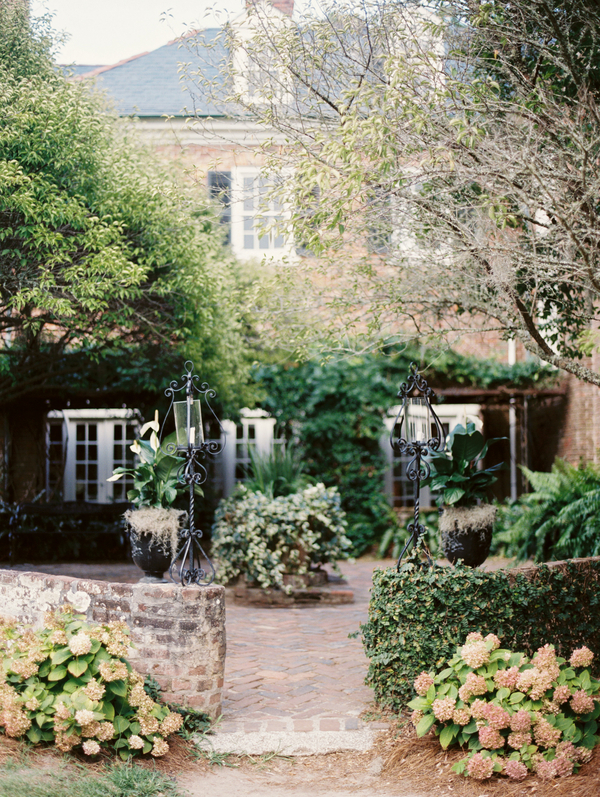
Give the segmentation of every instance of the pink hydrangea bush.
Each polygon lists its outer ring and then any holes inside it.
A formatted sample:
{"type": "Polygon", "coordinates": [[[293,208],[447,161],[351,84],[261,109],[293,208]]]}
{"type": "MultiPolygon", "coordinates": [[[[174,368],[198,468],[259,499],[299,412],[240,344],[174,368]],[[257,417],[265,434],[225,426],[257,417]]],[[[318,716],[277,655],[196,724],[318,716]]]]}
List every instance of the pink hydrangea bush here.
{"type": "Polygon", "coordinates": [[[42,742],[53,743],[64,752],[79,748],[86,756],[96,756],[104,749],[115,749],[124,760],[136,754],[164,755],[169,748],[166,738],[181,728],[182,716],[153,701],[145,691],[143,677],[133,669],[125,657],[130,648],[129,631],[124,623],[114,622],[94,626],[65,609],[46,616],[46,627],[40,631],[18,626],[13,620],[0,619],[0,729],[8,736],[27,739],[34,744],[42,742]]]}
{"type": "Polygon", "coordinates": [[[543,645],[530,660],[524,653],[501,649],[498,636],[476,632],[468,635],[464,645],[459,647],[447,667],[437,674],[423,673],[415,681],[416,698],[409,703],[418,737],[434,729],[444,750],[453,743],[469,748],[469,755],[453,767],[454,771],[482,781],[496,774],[520,782],[532,773],[543,780],[569,776],[590,759],[592,749],[600,740],[597,734],[600,714],[600,681],[591,677],[589,670],[595,654],[585,646],[575,650],[568,661],[557,656],[553,645],[543,645]]]}

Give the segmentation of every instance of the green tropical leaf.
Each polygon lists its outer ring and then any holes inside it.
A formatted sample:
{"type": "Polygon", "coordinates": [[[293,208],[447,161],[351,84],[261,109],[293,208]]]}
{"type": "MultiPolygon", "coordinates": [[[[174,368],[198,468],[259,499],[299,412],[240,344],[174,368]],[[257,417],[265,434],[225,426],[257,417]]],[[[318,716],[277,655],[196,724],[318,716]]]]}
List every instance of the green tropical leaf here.
{"type": "Polygon", "coordinates": [[[447,726],[442,729],[439,737],[440,743],[443,749],[447,749],[448,746],[454,741],[455,737],[455,733],[452,726],[447,726]]]}
{"type": "Polygon", "coordinates": [[[122,697],[126,697],[127,693],[127,684],[122,680],[115,680],[107,684],[107,690],[118,696],[122,697]]]}
{"type": "Polygon", "coordinates": [[[430,708],[431,703],[426,697],[420,696],[411,701],[407,704],[410,709],[424,711],[430,708]]]}
{"type": "Polygon", "coordinates": [[[46,659],[40,666],[38,672],[38,678],[42,679],[47,677],[51,667],[51,663],[50,659],[46,659]]]}
{"type": "Polygon", "coordinates": [[[39,743],[42,739],[42,733],[39,728],[33,726],[27,731],[26,735],[30,742],[34,744],[39,743]]]}
{"type": "Polygon", "coordinates": [[[454,504],[460,500],[467,492],[463,489],[459,488],[450,488],[444,490],[443,495],[443,499],[445,504],[450,506],[454,504]]]}
{"type": "Polygon", "coordinates": [[[69,647],[62,647],[55,651],[51,656],[51,661],[53,665],[57,665],[61,664],[65,661],[73,656],[73,655],[69,647]]]}
{"type": "Polygon", "coordinates": [[[449,445],[453,460],[461,460],[468,463],[477,458],[481,453],[485,444],[484,436],[479,431],[474,431],[470,434],[462,434],[458,431],[456,426],[449,445]]]}
{"type": "Polygon", "coordinates": [[[116,716],[113,720],[113,725],[117,733],[121,734],[128,730],[130,726],[129,721],[125,717],[121,716],[116,716]]]}

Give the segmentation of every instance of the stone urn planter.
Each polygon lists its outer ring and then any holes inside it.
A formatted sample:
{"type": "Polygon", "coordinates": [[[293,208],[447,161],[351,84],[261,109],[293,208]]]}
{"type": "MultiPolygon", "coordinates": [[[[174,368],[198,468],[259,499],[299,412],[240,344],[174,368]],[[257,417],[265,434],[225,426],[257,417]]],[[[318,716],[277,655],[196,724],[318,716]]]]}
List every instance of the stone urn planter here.
{"type": "Polygon", "coordinates": [[[168,569],[178,549],[179,533],[187,519],[187,512],[173,509],[173,508],[149,507],[126,511],[124,517],[130,528],[130,539],[133,562],[144,572],[143,582],[164,581],[164,574],[168,569]]]}
{"type": "Polygon", "coordinates": [[[497,510],[495,506],[488,504],[483,504],[478,506],[464,507],[445,507],[440,511],[439,528],[443,550],[446,557],[454,566],[461,559],[466,566],[477,567],[483,563],[488,556],[492,537],[493,526],[497,510]]]}

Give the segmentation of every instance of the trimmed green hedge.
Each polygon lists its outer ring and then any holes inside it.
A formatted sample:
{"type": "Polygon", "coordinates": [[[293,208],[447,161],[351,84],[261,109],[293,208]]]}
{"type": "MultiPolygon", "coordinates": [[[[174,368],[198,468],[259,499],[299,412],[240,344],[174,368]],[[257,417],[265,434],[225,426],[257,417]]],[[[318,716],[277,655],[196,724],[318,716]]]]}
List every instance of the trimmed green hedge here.
{"type": "Polygon", "coordinates": [[[559,655],[568,657],[574,649],[585,645],[600,657],[600,560],[578,560],[551,567],[542,565],[525,573],[505,571],[486,572],[462,566],[421,568],[412,560],[403,565],[399,573],[393,568],[374,571],[368,621],[360,629],[366,654],[370,661],[366,684],[373,687],[377,703],[399,711],[414,695],[413,680],[422,672],[442,667],[470,632],[495,633],[502,641],[502,647],[526,652],[530,655],[546,643],[553,643],[559,655]]]}

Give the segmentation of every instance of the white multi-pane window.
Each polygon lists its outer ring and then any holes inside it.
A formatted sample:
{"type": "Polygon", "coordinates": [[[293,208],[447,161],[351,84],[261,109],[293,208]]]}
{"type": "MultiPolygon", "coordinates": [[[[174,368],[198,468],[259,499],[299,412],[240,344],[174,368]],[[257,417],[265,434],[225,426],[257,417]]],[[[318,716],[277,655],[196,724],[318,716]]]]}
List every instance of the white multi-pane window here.
{"type": "MultiPolygon", "coordinates": [[[[387,433],[381,440],[381,447],[388,462],[388,468],[385,477],[385,491],[393,508],[412,507],[414,503],[414,482],[408,479],[406,470],[411,457],[406,455],[398,456],[392,449],[390,443],[390,434],[400,407],[390,409],[389,417],[385,419],[387,429],[387,433]]],[[[459,424],[466,425],[467,422],[473,422],[479,430],[483,427],[480,417],[480,405],[474,404],[443,404],[435,406],[435,412],[439,418],[445,437],[459,424]]],[[[428,487],[421,487],[420,502],[422,507],[432,506],[434,500],[428,487]]],[[[419,407],[412,407],[413,416],[412,420],[413,424],[423,420],[419,415],[419,407]]],[[[426,407],[422,407],[424,416],[426,415],[426,407]]],[[[403,427],[403,435],[406,433],[403,427]]]]}
{"type": "Polygon", "coordinates": [[[283,221],[282,208],[279,201],[268,196],[272,184],[264,177],[247,175],[242,177],[243,183],[243,249],[248,250],[256,249],[260,250],[281,249],[284,245],[284,238],[281,232],[281,225],[283,221]]]}
{"type": "Polygon", "coordinates": [[[133,466],[135,454],[129,449],[136,436],[141,418],[136,410],[124,409],[91,409],[67,410],[51,411],[47,417],[47,435],[46,484],[47,494],[52,500],[79,501],[103,503],[127,501],[127,492],[134,485],[130,476],[115,482],[106,482],[117,466],[133,466]]]}
{"type": "Polygon", "coordinates": [[[231,243],[236,254],[243,258],[258,257],[268,254],[279,256],[291,251],[284,234],[285,214],[283,206],[279,199],[271,195],[272,183],[265,177],[261,175],[259,169],[241,168],[234,171],[232,175],[231,230],[231,243]]]}

